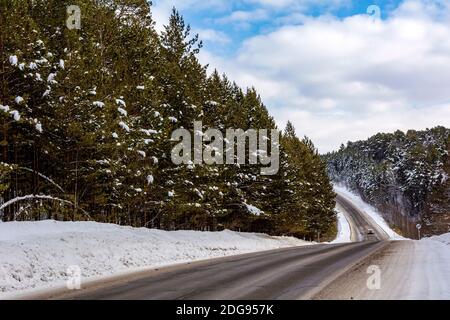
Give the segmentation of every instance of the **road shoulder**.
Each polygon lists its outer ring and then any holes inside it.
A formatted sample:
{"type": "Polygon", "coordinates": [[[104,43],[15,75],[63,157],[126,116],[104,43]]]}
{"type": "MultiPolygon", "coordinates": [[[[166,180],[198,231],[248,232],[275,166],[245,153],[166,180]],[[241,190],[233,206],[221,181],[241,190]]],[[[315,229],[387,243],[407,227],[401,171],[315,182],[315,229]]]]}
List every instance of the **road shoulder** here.
{"type": "Polygon", "coordinates": [[[316,300],[350,300],[395,299],[405,299],[410,291],[411,280],[407,277],[411,274],[411,269],[413,265],[413,254],[415,249],[413,241],[393,241],[387,246],[365,259],[361,261],[344,274],[339,277],[320,292],[312,298],[316,300]],[[379,289],[376,283],[376,278],[379,271],[379,289]]]}

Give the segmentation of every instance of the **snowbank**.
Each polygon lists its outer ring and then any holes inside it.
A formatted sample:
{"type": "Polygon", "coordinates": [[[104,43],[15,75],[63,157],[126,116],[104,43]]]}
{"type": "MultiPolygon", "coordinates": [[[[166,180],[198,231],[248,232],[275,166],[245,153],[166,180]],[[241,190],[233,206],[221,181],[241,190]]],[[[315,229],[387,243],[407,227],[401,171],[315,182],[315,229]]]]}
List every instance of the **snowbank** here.
{"type": "Polygon", "coordinates": [[[288,247],[307,245],[312,243],[288,237],[272,237],[263,234],[239,233],[230,231],[214,232],[176,231],[170,232],[150,229],[125,227],[111,224],[103,224],[92,222],[58,222],[49,220],[38,222],[14,222],[0,223],[0,294],[21,290],[59,285],[64,285],[67,277],[66,272],[70,266],[80,266],[83,278],[104,276],[196,260],[288,247]]]}
{"type": "Polygon", "coordinates": [[[336,208],[337,213],[338,227],[338,231],[336,239],[331,242],[332,243],[330,244],[351,242],[351,232],[350,225],[344,213],[338,208],[336,208]]]}
{"type": "Polygon", "coordinates": [[[364,211],[367,215],[371,217],[380,228],[387,233],[391,240],[404,240],[405,238],[399,235],[393,230],[389,226],[380,213],[373,207],[365,202],[357,195],[353,193],[346,188],[341,185],[336,185],[335,183],[334,187],[335,191],[345,196],[351,200],[357,207],[364,211]]]}
{"type": "Polygon", "coordinates": [[[450,233],[446,233],[438,236],[434,236],[422,239],[423,242],[428,241],[434,241],[442,243],[450,246],[450,233]]]}
{"type": "Polygon", "coordinates": [[[434,236],[429,238],[425,238],[419,241],[414,241],[414,251],[409,253],[412,258],[412,263],[411,271],[409,275],[410,288],[407,297],[409,299],[429,299],[446,300],[450,299],[450,233],[438,236],[434,236]]]}

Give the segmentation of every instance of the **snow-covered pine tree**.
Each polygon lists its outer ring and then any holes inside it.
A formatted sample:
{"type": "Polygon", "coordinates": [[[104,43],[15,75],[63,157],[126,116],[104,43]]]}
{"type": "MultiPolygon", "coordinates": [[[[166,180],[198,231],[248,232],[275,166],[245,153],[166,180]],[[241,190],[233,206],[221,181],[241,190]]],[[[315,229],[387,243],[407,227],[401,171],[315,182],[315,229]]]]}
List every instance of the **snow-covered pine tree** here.
{"type": "MultiPolygon", "coordinates": [[[[254,88],[244,90],[217,71],[208,76],[206,67],[196,58],[202,44],[175,8],[166,27],[160,35],[155,31],[150,4],[145,0],[75,1],[63,0],[1,1],[0,19],[2,23],[0,42],[1,53],[0,104],[1,146],[0,183],[2,220],[61,219],[86,219],[130,225],[174,229],[216,230],[222,228],[304,236],[314,233],[309,225],[297,221],[319,216],[326,221],[334,216],[331,204],[309,195],[318,193],[320,183],[328,199],[333,197],[329,184],[322,175],[315,153],[295,137],[292,147],[281,146],[282,166],[277,176],[261,176],[259,165],[207,165],[203,163],[172,164],[171,151],[175,143],[170,138],[174,129],[185,128],[192,131],[194,121],[203,121],[202,133],[211,128],[222,130],[224,135],[227,128],[254,129],[276,129],[275,123],[254,88]],[[81,10],[81,29],[66,28],[67,5],[77,4],[81,10]],[[302,151],[298,154],[297,143],[302,151]]],[[[332,228],[327,222],[316,227],[325,233],[332,228]]]]}
{"type": "Polygon", "coordinates": [[[344,184],[352,190],[358,193],[367,201],[385,213],[385,217],[388,222],[397,227],[406,235],[412,237],[417,237],[416,224],[420,222],[423,226],[422,233],[428,235],[450,231],[446,210],[449,204],[449,198],[444,196],[448,193],[448,177],[450,173],[446,164],[448,160],[450,136],[450,129],[442,127],[437,127],[421,131],[410,130],[406,133],[398,131],[392,134],[379,133],[364,141],[350,142],[338,151],[325,155],[329,174],[335,182],[344,184]]]}

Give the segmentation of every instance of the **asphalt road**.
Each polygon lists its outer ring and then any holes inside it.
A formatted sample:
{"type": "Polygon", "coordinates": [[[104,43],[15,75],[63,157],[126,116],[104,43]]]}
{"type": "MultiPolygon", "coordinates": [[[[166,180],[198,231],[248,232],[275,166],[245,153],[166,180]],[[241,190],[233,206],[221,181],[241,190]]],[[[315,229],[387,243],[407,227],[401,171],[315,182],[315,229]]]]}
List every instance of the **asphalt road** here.
{"type": "Polygon", "coordinates": [[[239,299],[307,299],[319,292],[329,283],[363,258],[387,245],[387,242],[361,242],[348,244],[332,245],[319,245],[270,251],[218,259],[148,272],[130,280],[126,278],[112,283],[95,285],[84,290],[61,293],[55,295],[35,297],[41,299],[152,299],[224,299],[228,300],[239,299]]]}
{"type": "Polygon", "coordinates": [[[385,241],[389,240],[389,236],[375,223],[371,217],[361,210],[356,206],[347,198],[344,195],[338,194],[336,198],[337,205],[345,212],[347,219],[350,223],[353,241],[363,241],[372,240],[385,241]],[[368,234],[370,229],[374,234],[368,234]]]}
{"type": "Polygon", "coordinates": [[[157,270],[148,271],[133,275],[87,284],[81,290],[53,292],[31,297],[31,299],[165,299],[186,299],[190,300],[203,299],[219,300],[248,299],[310,299],[327,287],[330,283],[350,270],[352,267],[391,245],[387,240],[387,235],[375,225],[371,219],[352,204],[349,200],[339,195],[337,201],[349,218],[352,229],[362,241],[343,244],[322,244],[261,252],[179,265],[157,270]],[[373,235],[367,235],[369,229],[373,230],[373,235]]]}

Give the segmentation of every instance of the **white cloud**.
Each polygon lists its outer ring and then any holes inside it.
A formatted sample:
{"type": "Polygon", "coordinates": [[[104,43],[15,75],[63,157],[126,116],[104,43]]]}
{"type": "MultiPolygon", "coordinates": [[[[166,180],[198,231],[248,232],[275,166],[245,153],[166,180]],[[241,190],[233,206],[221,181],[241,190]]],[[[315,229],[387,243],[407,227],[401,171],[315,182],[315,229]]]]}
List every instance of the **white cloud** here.
{"type": "Polygon", "coordinates": [[[264,20],[269,19],[270,16],[268,12],[264,9],[255,9],[257,10],[249,11],[244,11],[240,10],[234,11],[229,15],[216,20],[219,23],[247,23],[251,22],[264,20]]]}
{"type": "Polygon", "coordinates": [[[301,10],[305,11],[312,6],[319,7],[324,7],[333,9],[339,7],[346,6],[351,4],[351,0],[243,0],[244,3],[253,4],[268,8],[283,9],[297,10],[301,10]]]}
{"type": "Polygon", "coordinates": [[[236,0],[232,1],[224,0],[153,0],[152,12],[155,20],[157,29],[162,30],[164,24],[168,21],[172,8],[175,7],[183,13],[187,11],[216,13],[222,17],[214,20],[219,24],[232,23],[237,28],[249,27],[252,22],[273,19],[274,12],[288,12],[292,13],[292,18],[296,15],[300,14],[312,6],[319,7],[323,9],[332,10],[340,7],[349,5],[352,0],[236,0]],[[238,8],[248,8],[250,5],[252,9],[235,9],[238,8]]]}
{"type": "Polygon", "coordinates": [[[208,42],[220,44],[226,44],[230,43],[231,39],[228,36],[228,35],[223,32],[218,31],[213,29],[194,29],[194,33],[199,34],[200,39],[205,42],[208,42]]]}
{"type": "Polygon", "coordinates": [[[329,16],[314,18],[302,16],[303,25],[284,26],[273,32],[248,39],[233,59],[226,59],[203,52],[202,59],[206,59],[213,66],[225,72],[243,86],[255,86],[281,126],[289,119],[293,121],[298,133],[310,136],[323,152],[334,149],[347,140],[363,139],[379,131],[393,131],[397,129],[421,129],[437,125],[450,126],[450,9],[447,1],[406,0],[401,7],[390,13],[388,20],[376,21],[366,15],[353,16],[342,20],[329,16]]]}
{"type": "Polygon", "coordinates": [[[337,149],[341,143],[368,138],[378,132],[393,132],[397,130],[406,131],[410,129],[423,129],[432,127],[438,125],[450,125],[450,104],[419,108],[400,107],[393,110],[378,112],[374,112],[364,116],[359,116],[347,111],[317,112],[302,111],[298,109],[282,108],[278,110],[274,113],[277,121],[280,123],[285,123],[289,120],[297,125],[297,134],[306,134],[311,137],[322,152],[337,149]]]}

